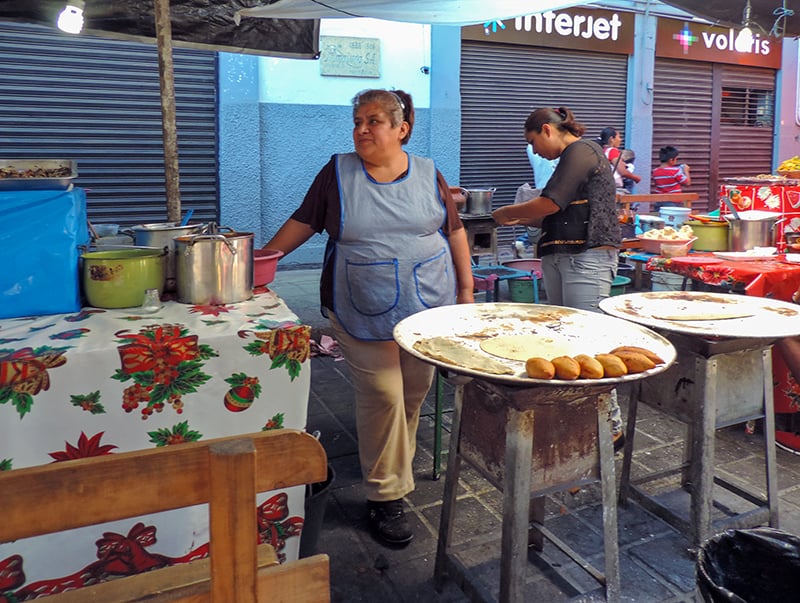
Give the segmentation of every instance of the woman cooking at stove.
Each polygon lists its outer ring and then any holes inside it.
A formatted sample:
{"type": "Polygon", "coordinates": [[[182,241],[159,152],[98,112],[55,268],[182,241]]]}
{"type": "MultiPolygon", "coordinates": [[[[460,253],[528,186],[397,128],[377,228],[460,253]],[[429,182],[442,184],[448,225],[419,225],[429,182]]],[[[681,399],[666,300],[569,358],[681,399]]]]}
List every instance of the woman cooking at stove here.
{"type": "MultiPolygon", "coordinates": [[[[540,227],[542,231],[537,256],[541,258],[544,284],[548,303],[591,311],[599,311],[599,302],[608,296],[618,265],[618,250],[621,244],[621,234],[617,215],[615,184],[611,166],[598,142],[582,138],[586,128],[578,122],[569,108],[539,108],[530,114],[525,123],[525,137],[536,153],[547,159],[559,159],[559,163],[540,196],[524,203],[504,206],[492,212],[495,221],[502,225],[521,224],[540,227]]],[[[614,396],[611,420],[616,449],[622,444],[622,424],[618,405],[614,396]]]]}
{"type": "Polygon", "coordinates": [[[473,302],[473,283],[467,238],[446,181],[430,159],[408,154],[402,148],[410,139],[415,117],[411,96],[402,91],[365,90],[353,98],[353,138],[356,152],[334,155],[315,178],[301,205],[264,247],[291,252],[315,234],[326,230],[328,238],[320,285],[322,312],[328,316],[354,382],[359,455],[366,494],[369,526],[378,539],[391,545],[405,545],[414,537],[404,513],[403,497],[415,488],[412,467],[421,405],[433,381],[434,367],[401,350],[391,335],[397,321],[429,307],[473,302]]]}

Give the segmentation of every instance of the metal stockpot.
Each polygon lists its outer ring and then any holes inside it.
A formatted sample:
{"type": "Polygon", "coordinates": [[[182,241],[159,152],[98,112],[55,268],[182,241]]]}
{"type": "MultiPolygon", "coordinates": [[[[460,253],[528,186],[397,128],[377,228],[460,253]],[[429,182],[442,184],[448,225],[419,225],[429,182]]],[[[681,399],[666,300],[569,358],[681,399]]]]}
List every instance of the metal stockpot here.
{"type": "Polygon", "coordinates": [[[166,281],[164,287],[165,291],[176,291],[176,272],[174,246],[174,238],[185,235],[200,233],[206,229],[207,225],[202,224],[181,226],[176,222],[168,223],[145,224],[134,226],[129,229],[134,238],[134,244],[137,246],[162,248],[166,247],[168,251],[166,262],[166,281]]]}
{"type": "Polygon", "coordinates": [[[254,233],[236,232],[226,227],[217,228],[211,225],[209,234],[202,234],[181,236],[174,239],[175,247],[177,298],[179,302],[202,305],[216,305],[240,302],[251,298],[253,294],[253,253],[254,233]]]}
{"type": "Polygon", "coordinates": [[[466,213],[470,215],[486,215],[492,213],[492,197],[497,188],[490,188],[488,189],[462,189],[466,197],[466,213]]]}
{"type": "Polygon", "coordinates": [[[757,247],[774,247],[775,236],[774,229],[777,223],[782,221],[780,214],[775,214],[774,217],[767,217],[760,219],[737,219],[730,215],[723,216],[729,223],[728,239],[730,251],[747,251],[757,247]]]}

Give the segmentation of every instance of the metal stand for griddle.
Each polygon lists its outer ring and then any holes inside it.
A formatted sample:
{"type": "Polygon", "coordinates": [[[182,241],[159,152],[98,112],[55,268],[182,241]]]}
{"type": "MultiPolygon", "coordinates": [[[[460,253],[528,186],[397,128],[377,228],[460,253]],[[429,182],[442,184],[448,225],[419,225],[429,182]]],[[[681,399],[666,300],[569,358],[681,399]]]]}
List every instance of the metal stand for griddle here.
{"type": "Polygon", "coordinates": [[[470,584],[469,571],[452,544],[458,480],[462,461],[466,461],[503,493],[503,505],[499,601],[505,602],[527,602],[525,573],[529,545],[541,552],[545,538],[575,561],[603,586],[607,601],[619,601],[620,589],[614,455],[608,419],[609,393],[614,385],[510,387],[482,380],[474,380],[456,387],[454,420],[445,485],[435,569],[436,586],[441,590],[446,574],[475,597],[485,598],[479,586],[464,588],[470,584]],[[544,526],[544,495],[600,480],[602,493],[605,566],[602,573],[544,526]]]}
{"type": "Polygon", "coordinates": [[[629,406],[625,449],[620,486],[620,503],[630,497],[687,535],[693,544],[698,546],[711,535],[728,528],[746,528],[765,524],[777,528],[779,523],[771,358],[771,347],[776,339],[736,338],[713,339],[670,332],[663,332],[678,351],[676,363],[664,372],[639,382],[633,387],[629,406]],[[714,475],[715,430],[759,418],[764,420],[766,499],[714,475]],[[684,443],[683,462],[679,466],[630,479],[638,405],[640,400],[687,425],[689,434],[684,443]],[[667,506],[663,491],[657,496],[647,492],[640,486],[681,472],[681,490],[688,491],[690,498],[689,516],[682,515],[674,505],[667,506]],[[718,519],[712,519],[712,508],[715,503],[713,489],[715,484],[757,507],[718,519]]]}

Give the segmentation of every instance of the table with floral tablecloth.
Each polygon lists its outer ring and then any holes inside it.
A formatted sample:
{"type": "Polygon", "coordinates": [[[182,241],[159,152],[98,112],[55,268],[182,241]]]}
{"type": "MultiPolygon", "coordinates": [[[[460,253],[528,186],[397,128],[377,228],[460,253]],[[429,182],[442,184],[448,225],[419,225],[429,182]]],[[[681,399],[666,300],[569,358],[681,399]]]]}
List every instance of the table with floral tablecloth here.
{"type": "Polygon", "coordinates": [[[784,250],[784,231],[800,231],[800,181],[793,179],[784,179],[776,176],[770,179],[744,178],[730,179],[719,187],[719,209],[722,214],[726,214],[730,211],[722,198],[728,198],[736,207],[738,211],[766,211],[779,213],[784,220],[776,227],[774,240],[780,251],[784,250]]]}
{"type": "MultiPolygon", "coordinates": [[[[793,293],[800,289],[800,264],[788,262],[785,255],[776,255],[769,258],[752,261],[736,261],[721,259],[710,253],[693,253],[685,257],[665,258],[657,255],[647,262],[646,270],[667,272],[682,275],[702,284],[734,290],[738,289],[748,295],[791,301],[793,293]]],[[[779,350],[773,347],[774,402],[776,417],[776,441],[784,447],[800,453],[800,434],[793,428],[780,429],[782,425],[794,425],[797,421],[793,415],[800,412],[800,386],[788,369],[779,350]]]]}
{"type": "MultiPolygon", "coordinates": [[[[86,308],[74,313],[0,320],[0,471],[18,468],[285,427],[303,429],[306,423],[310,376],[310,326],[300,324],[296,315],[272,292],[262,288],[250,301],[208,307],[166,301],[156,313],[146,314],[137,308],[119,310],[86,308]]],[[[202,557],[208,554],[207,507],[196,507],[105,524],[0,545],[0,602],[19,601],[202,557]]],[[[304,487],[298,487],[258,495],[259,541],[272,543],[281,559],[297,559],[303,519],[304,487]]]]}

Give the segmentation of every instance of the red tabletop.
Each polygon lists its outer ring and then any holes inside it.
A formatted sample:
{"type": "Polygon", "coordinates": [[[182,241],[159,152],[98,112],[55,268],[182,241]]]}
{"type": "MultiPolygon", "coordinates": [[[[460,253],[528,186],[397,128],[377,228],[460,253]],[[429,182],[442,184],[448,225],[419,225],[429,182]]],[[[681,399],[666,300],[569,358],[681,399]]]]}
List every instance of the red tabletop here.
{"type": "Polygon", "coordinates": [[[694,253],[684,257],[667,258],[656,256],[650,259],[646,266],[648,270],[668,272],[682,275],[709,285],[732,287],[737,284],[742,285],[748,295],[772,298],[791,302],[792,295],[800,286],[800,264],[786,262],[784,255],[776,255],[769,259],[748,261],[736,261],[719,259],[711,253],[694,253]]]}
{"type": "MultiPolygon", "coordinates": [[[[784,255],[777,255],[765,260],[741,261],[723,260],[710,253],[694,253],[684,257],[668,258],[657,256],[650,259],[646,266],[648,270],[679,274],[709,285],[731,287],[737,284],[743,285],[747,295],[772,298],[791,302],[793,293],[800,288],[800,264],[787,262],[784,255]]],[[[800,412],[800,385],[790,372],[779,350],[776,346],[773,350],[774,401],[776,420],[783,413],[791,414],[800,412]]],[[[776,429],[776,443],[785,449],[800,455],[800,433],[782,430],[779,424],[776,429]]]]}

